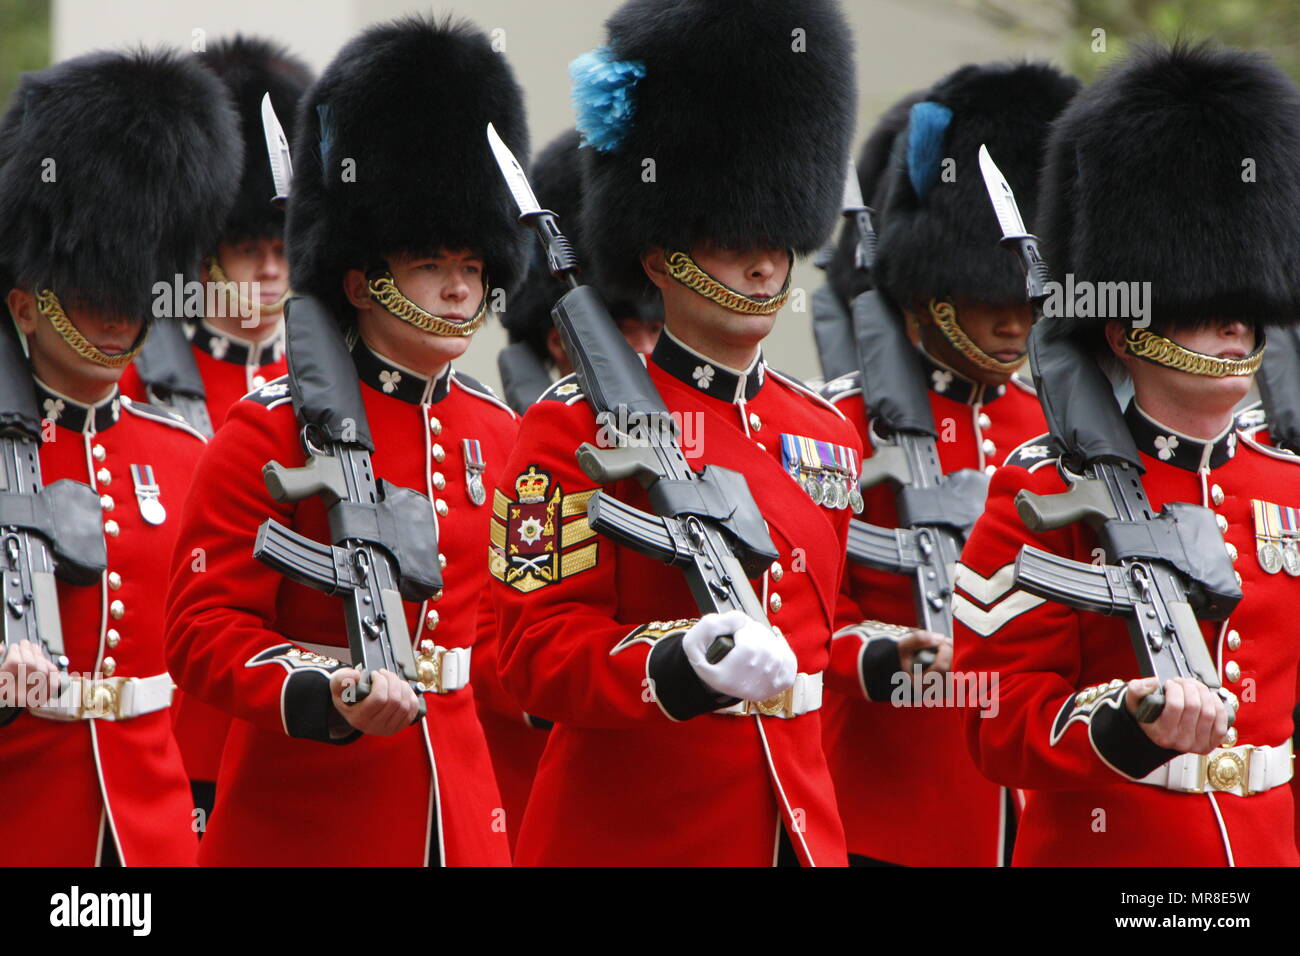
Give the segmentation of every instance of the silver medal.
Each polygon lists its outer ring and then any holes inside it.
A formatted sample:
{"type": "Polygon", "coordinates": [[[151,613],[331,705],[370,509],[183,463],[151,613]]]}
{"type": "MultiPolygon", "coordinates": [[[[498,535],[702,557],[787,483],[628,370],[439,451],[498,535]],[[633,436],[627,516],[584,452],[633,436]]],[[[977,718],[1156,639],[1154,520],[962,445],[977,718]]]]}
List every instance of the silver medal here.
{"type": "Polygon", "coordinates": [[[1300,577],[1300,552],[1294,544],[1290,544],[1282,549],[1282,560],[1285,571],[1290,575],[1296,577],[1300,577]]]}
{"type": "Polygon", "coordinates": [[[479,506],[483,505],[486,500],[486,493],[480,474],[473,474],[470,478],[468,485],[468,494],[470,499],[474,505],[479,506]]]}
{"type": "Polygon", "coordinates": [[[1257,552],[1259,562],[1264,571],[1270,574],[1277,574],[1283,568],[1283,558],[1280,549],[1270,542],[1264,542],[1259,545],[1257,552]]]}

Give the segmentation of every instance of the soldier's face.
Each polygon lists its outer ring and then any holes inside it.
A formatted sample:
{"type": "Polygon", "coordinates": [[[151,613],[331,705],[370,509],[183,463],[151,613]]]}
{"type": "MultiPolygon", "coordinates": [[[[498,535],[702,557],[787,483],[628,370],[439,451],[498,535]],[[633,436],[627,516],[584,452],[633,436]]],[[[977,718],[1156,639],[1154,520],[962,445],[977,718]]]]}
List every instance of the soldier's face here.
{"type": "MultiPolygon", "coordinates": [[[[1219,378],[1195,374],[1165,367],[1129,355],[1123,348],[1124,325],[1117,322],[1109,322],[1106,331],[1108,341],[1132,378],[1140,399],[1145,392],[1157,392],[1163,395],[1167,403],[1176,403],[1185,408],[1209,411],[1230,410],[1249,392],[1254,376],[1231,376],[1219,378]]],[[[1244,358],[1255,349],[1256,333],[1254,327],[1239,321],[1233,320],[1208,323],[1194,328],[1180,329],[1156,328],[1160,333],[1176,343],[1201,354],[1230,359],[1244,358]]]]}
{"type": "MultiPolygon", "coordinates": [[[[477,311],[485,296],[483,260],[469,250],[441,250],[438,255],[430,257],[391,256],[386,260],[397,286],[406,297],[429,313],[457,321],[468,321],[477,311]]],[[[389,358],[421,374],[433,374],[466,351],[473,336],[441,336],[426,332],[394,316],[368,296],[364,274],[352,269],[344,279],[350,300],[357,307],[359,328],[367,344],[389,358]]]]}
{"type": "Polygon", "coordinates": [[[630,346],[639,354],[649,355],[653,351],[663,327],[662,321],[645,321],[637,317],[625,317],[614,320],[630,346]]]}
{"type": "MultiPolygon", "coordinates": [[[[282,238],[263,238],[221,243],[218,247],[216,257],[222,269],[230,279],[240,284],[249,285],[255,282],[259,284],[259,303],[263,309],[275,305],[289,288],[289,271],[282,238]]],[[[277,319],[280,313],[278,308],[274,314],[277,319]]]]}
{"type": "MultiPolygon", "coordinates": [[[[751,315],[736,313],[695,292],[669,276],[664,268],[662,250],[654,249],[642,257],[648,276],[662,292],[667,325],[684,341],[718,361],[733,367],[744,367],[739,355],[747,351],[750,355],[771,331],[777,315],[751,315]],[[722,348],[720,353],[711,351],[715,342],[722,348]]],[[[732,250],[702,244],[689,251],[698,266],[721,283],[752,298],[766,299],[781,293],[792,264],[789,252],[783,249],[732,250]]]]}
{"type": "MultiPolygon", "coordinates": [[[[1032,310],[1028,304],[1009,307],[960,301],[956,306],[958,323],[968,336],[982,351],[1002,362],[1015,362],[1024,359],[1029,334],[1033,321],[1032,310]]],[[[986,384],[999,385],[1008,381],[1012,374],[981,369],[953,346],[935,324],[927,310],[916,315],[922,342],[928,353],[967,377],[986,384]]]]}
{"type": "MultiPolygon", "coordinates": [[[[8,306],[20,329],[27,338],[34,372],[50,387],[81,401],[94,400],[106,394],[125,372],[125,367],[107,368],[82,357],[67,344],[48,319],[40,314],[33,293],[14,288],[8,295],[8,306]]],[[[144,319],[105,312],[69,301],[63,303],[68,318],[82,335],[105,354],[116,355],[130,351],[144,326],[144,319]]]]}

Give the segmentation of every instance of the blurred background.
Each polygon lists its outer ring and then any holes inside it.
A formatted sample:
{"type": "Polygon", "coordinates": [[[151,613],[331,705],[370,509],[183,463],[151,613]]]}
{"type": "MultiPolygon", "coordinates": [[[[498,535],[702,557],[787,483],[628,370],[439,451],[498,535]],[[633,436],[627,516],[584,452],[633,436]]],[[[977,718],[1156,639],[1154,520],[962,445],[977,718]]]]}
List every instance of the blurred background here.
{"type": "MultiPolygon", "coordinates": [[[[147,0],[0,0],[0,101],[6,102],[19,74],[95,48],[164,43],[186,48],[236,31],[277,37],[320,71],[348,38],[370,23],[410,12],[456,13],[468,17],[493,34],[511,62],[525,91],[535,152],[573,123],[566,64],[604,41],[603,22],[621,0],[468,0],[419,4],[394,0],[147,0]]],[[[1086,82],[1142,36],[1214,38],[1223,43],[1265,52],[1300,80],[1300,4],[1295,0],[842,0],[857,42],[859,98],[855,148],[881,112],[905,93],[928,85],[961,64],[1012,58],[1045,58],[1073,72],[1086,82]]],[[[804,379],[818,375],[809,311],[795,312],[791,298],[764,350],[771,364],[804,379]]],[[[457,366],[496,387],[499,383],[495,357],[506,336],[494,322],[480,331],[473,347],[457,366]]],[[[823,277],[809,262],[800,262],[792,283],[810,296],[823,277]]]]}

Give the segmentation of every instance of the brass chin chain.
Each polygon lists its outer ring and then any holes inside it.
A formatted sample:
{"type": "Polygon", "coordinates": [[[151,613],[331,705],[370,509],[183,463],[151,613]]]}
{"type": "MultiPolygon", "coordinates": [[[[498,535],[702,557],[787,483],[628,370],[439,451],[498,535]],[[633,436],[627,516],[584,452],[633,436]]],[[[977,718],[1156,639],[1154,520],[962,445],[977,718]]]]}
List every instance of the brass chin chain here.
{"type": "Polygon", "coordinates": [[[676,251],[667,253],[665,261],[668,272],[677,281],[698,294],[733,312],[751,315],[770,315],[780,310],[789,298],[792,269],[788,271],[783,288],[777,295],[768,299],[756,299],[724,285],[699,267],[687,253],[676,251]]]}
{"type": "Polygon", "coordinates": [[[484,294],[476,313],[467,320],[455,320],[434,315],[426,311],[404,295],[396,284],[391,274],[386,272],[369,280],[368,288],[372,299],[396,317],[428,333],[444,336],[470,336],[483,325],[486,316],[489,286],[484,276],[484,294]]]}
{"type": "Polygon", "coordinates": [[[936,325],[950,343],[977,367],[986,371],[1010,375],[1023,366],[1027,358],[1027,354],[1012,362],[1002,362],[982,350],[964,331],[958,323],[955,306],[950,302],[931,299],[929,303],[929,312],[936,325]]]}
{"type": "MultiPolygon", "coordinates": [[[[216,257],[212,256],[208,260],[208,270],[210,278],[213,282],[229,285],[229,294],[238,298],[239,316],[253,315],[255,310],[254,306],[248,302],[238,290],[237,284],[229,278],[220,265],[216,257]]],[[[292,289],[286,288],[285,292],[273,303],[264,305],[260,303],[256,306],[258,314],[279,314],[292,293],[292,289]]]]}
{"type": "Polygon", "coordinates": [[[1127,351],[1134,356],[1156,364],[1191,374],[1218,378],[1253,375],[1261,366],[1265,345],[1262,341],[1251,354],[1241,359],[1230,359],[1211,356],[1191,350],[1157,333],[1144,329],[1131,329],[1126,332],[1125,341],[1127,351]]]}
{"type": "Polygon", "coordinates": [[[147,321],[128,352],[114,355],[104,352],[88,340],[76,327],[65,313],[56,293],[50,289],[39,291],[35,300],[39,311],[52,325],[70,348],[80,356],[97,365],[113,369],[120,368],[130,363],[140,352],[147,336],[149,326],[147,321]]]}

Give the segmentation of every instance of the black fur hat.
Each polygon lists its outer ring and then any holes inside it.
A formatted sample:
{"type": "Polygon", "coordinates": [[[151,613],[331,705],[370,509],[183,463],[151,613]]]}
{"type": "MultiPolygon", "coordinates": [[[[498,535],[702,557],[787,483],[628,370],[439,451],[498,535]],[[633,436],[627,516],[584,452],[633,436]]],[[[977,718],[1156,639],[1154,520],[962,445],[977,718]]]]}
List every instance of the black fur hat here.
{"type": "MultiPolygon", "coordinates": [[[[1043,255],[1057,280],[1151,282],[1151,318],[1159,323],[1194,324],[1207,319],[1237,318],[1262,324],[1289,324],[1300,320],[1300,92],[1282,71],[1261,55],[1202,45],[1142,48],[1083,92],[1057,122],[1049,142],[1039,204],[1043,255]]],[[[1061,319],[1060,332],[1099,327],[1098,319],[1061,319]]]]}
{"type": "Polygon", "coordinates": [[[487,35],[468,22],[407,17],[367,29],[344,46],[301,102],[293,152],[294,176],[285,231],[293,289],[322,298],[345,316],[352,315],[342,291],[342,277],[349,268],[370,268],[391,254],[427,255],[441,248],[471,248],[483,255],[489,282],[510,292],[522,277],[533,235],[518,222],[518,210],[489,148],[485,130],[489,121],[525,168],[530,154],[522,92],[505,57],[492,49],[487,35]]]}
{"type": "Polygon", "coordinates": [[[128,315],[152,317],[155,282],[172,283],[177,272],[195,280],[201,256],[212,248],[232,202],[243,156],[238,118],[220,81],[190,56],[167,50],[91,53],[24,75],[0,124],[0,266],[6,290],[18,284],[32,292],[52,288],[67,307],[79,304],[128,315]]]}
{"type": "MultiPolygon", "coordinates": [[[[911,107],[925,97],[926,91],[919,90],[908,94],[893,105],[883,114],[863,144],[855,166],[863,199],[877,214],[872,221],[877,230],[881,223],[879,212],[881,204],[874,199],[889,167],[898,135],[907,124],[911,107]]],[[[829,283],[847,307],[856,296],[871,287],[869,278],[856,271],[854,261],[857,239],[854,229],[841,229],[835,250],[826,268],[829,283]]]]}
{"type": "Polygon", "coordinates": [[[726,247],[790,247],[800,254],[814,253],[826,239],[838,216],[854,118],[856,94],[850,30],[834,0],[629,0],[607,20],[608,46],[575,61],[573,69],[587,183],[583,231],[601,282],[634,299],[649,287],[638,257],[653,245],[686,250],[705,240],[726,247]]]}
{"type": "Polygon", "coordinates": [[[1025,277],[1016,259],[996,246],[1002,235],[978,165],[978,149],[983,143],[1011,186],[1028,229],[1033,230],[1036,191],[1049,126],[1080,88],[1078,81],[1043,63],[966,65],[938,82],[911,110],[906,130],[883,185],[881,223],[874,273],[876,284],[902,309],[913,309],[932,298],[999,304],[1024,303],[1025,277]]]}
{"type": "Polygon", "coordinates": [[[314,79],[310,69],[280,45],[269,40],[238,35],[217,41],[199,55],[202,63],[218,75],[227,87],[239,113],[245,147],[245,161],[235,202],[222,234],[221,242],[278,237],[284,232],[284,212],[270,202],[275,192],[265,145],[261,111],[262,98],[269,92],[275,111],[291,143],[296,122],[298,101],[314,79]]]}
{"type": "MultiPolygon", "coordinates": [[[[531,171],[530,180],[539,203],[557,214],[563,231],[571,241],[579,264],[585,269],[589,267],[588,251],[581,239],[582,185],[578,131],[571,129],[563,133],[540,152],[531,171]]],[[[502,320],[511,342],[527,342],[539,359],[549,364],[550,356],[545,343],[553,325],[550,315],[553,305],[568,289],[567,285],[555,279],[550,273],[546,257],[540,245],[535,243],[523,285],[509,301],[502,320]]],[[[637,317],[647,321],[662,318],[662,307],[657,298],[643,297],[637,301],[615,294],[595,282],[596,287],[614,318],[637,317]]]]}

